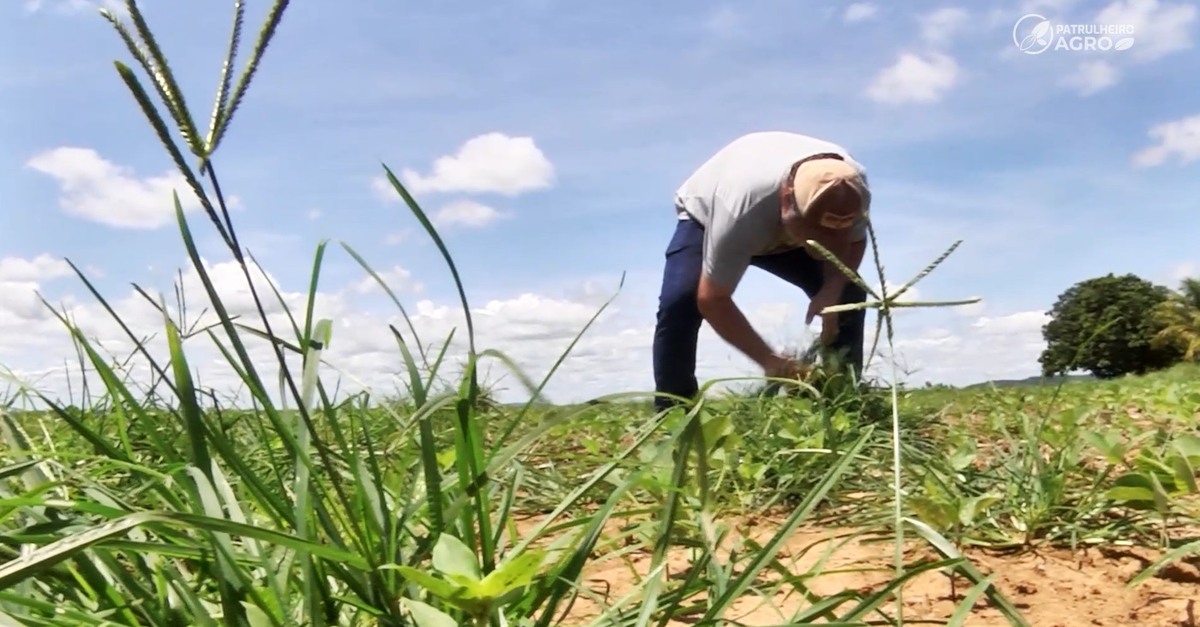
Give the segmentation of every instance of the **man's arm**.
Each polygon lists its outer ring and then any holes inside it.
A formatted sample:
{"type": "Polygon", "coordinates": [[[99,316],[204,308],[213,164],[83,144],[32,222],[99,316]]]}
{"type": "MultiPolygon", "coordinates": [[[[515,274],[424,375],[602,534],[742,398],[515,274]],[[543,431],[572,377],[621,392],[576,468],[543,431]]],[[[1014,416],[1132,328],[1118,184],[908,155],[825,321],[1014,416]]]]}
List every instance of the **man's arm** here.
{"type": "MultiPolygon", "coordinates": [[[[823,286],[840,294],[850,279],[834,264],[826,260],[823,264],[823,286]]],[[[866,239],[852,242],[845,248],[842,255],[835,255],[848,268],[857,272],[865,255],[866,239]]]]}
{"type": "Polygon", "coordinates": [[[698,287],[697,304],[700,312],[716,333],[723,339],[765,369],[769,367],[776,356],[774,352],[754,329],[732,299],[733,288],[714,282],[705,271],[701,276],[698,287]]]}
{"type": "Polygon", "coordinates": [[[705,233],[703,262],[697,289],[697,305],[701,314],[721,338],[766,370],[778,365],[775,353],[753,328],[746,317],[732,299],[732,295],[751,261],[750,251],[758,246],[759,229],[755,223],[731,218],[730,213],[714,211],[705,233]]]}

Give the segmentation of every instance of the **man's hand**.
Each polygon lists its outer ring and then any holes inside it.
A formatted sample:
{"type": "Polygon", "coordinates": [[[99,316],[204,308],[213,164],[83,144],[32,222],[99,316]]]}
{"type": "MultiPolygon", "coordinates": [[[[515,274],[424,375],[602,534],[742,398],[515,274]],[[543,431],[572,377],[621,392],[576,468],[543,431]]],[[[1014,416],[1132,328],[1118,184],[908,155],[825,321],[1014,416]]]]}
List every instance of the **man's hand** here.
{"type": "Polygon", "coordinates": [[[755,331],[730,297],[732,290],[715,284],[705,275],[699,281],[697,304],[702,314],[717,334],[761,366],[767,377],[798,378],[806,373],[807,368],[796,360],[776,353],[771,349],[755,331]]]}
{"type": "MultiPolygon", "coordinates": [[[[828,307],[834,306],[839,303],[843,287],[827,283],[823,288],[814,295],[810,301],[805,320],[805,325],[810,324],[817,315],[821,315],[822,310],[828,307]]],[[[836,313],[832,313],[825,316],[836,316],[836,313]]]]}
{"type": "Polygon", "coordinates": [[[822,315],[822,330],[821,339],[822,343],[827,345],[833,341],[837,333],[838,313],[821,314],[822,309],[839,304],[840,299],[845,283],[838,281],[828,281],[818,293],[814,295],[810,302],[804,324],[809,325],[817,315],[822,315]]]}
{"type": "Polygon", "coordinates": [[[772,354],[763,365],[765,376],[769,377],[792,378],[796,378],[803,374],[804,368],[799,362],[794,359],[788,357],[772,354]]]}
{"type": "Polygon", "coordinates": [[[820,340],[821,344],[827,347],[832,345],[837,338],[838,334],[838,325],[839,321],[837,312],[822,316],[822,328],[820,336],[820,340]]]}

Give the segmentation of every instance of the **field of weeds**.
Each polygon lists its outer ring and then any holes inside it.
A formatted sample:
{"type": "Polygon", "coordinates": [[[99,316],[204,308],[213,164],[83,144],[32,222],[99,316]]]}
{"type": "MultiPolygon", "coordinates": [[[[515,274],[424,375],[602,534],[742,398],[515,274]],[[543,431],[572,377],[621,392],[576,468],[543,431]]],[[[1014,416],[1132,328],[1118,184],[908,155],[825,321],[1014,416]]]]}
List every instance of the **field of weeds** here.
{"type": "MultiPolygon", "coordinates": [[[[180,236],[219,322],[187,338],[214,342],[253,400],[252,408],[222,409],[194,383],[178,312],[162,306],[167,350],[159,355],[129,331],[154,376],[152,397],[128,383],[64,316],[80,350],[80,369],[92,369],[105,389],[81,409],[28,389],[0,412],[0,622],[4,625],[291,626],[410,625],[902,625],[1193,625],[1200,544],[1195,538],[1200,384],[1195,367],[1115,381],[970,390],[861,388],[830,382],[804,396],[731,395],[660,415],[639,395],[620,395],[577,406],[498,405],[477,385],[476,366],[505,355],[476,347],[469,323],[465,373],[445,372],[446,342],[420,346],[402,329],[393,329],[409,398],[386,406],[334,395],[323,382],[321,354],[330,341],[330,322],[296,311],[288,328],[271,328],[264,310],[274,296],[253,291],[261,320],[232,320],[200,261],[190,224],[176,202],[180,236]],[[273,349],[282,378],[266,377],[246,347],[266,341],[273,349]]],[[[219,184],[214,154],[288,4],[276,1],[237,81],[233,61],[242,33],[241,2],[209,129],[201,132],[134,2],[129,26],[112,20],[152,86],[121,62],[117,71],[190,186],[215,229],[249,278],[251,262],[240,248],[219,184]]],[[[420,207],[388,170],[389,179],[442,253],[469,315],[467,296],[449,252],[420,207]]],[[[872,300],[886,324],[902,290],[872,300]]],[[[326,243],[319,245],[309,294],[317,292],[326,243]]],[[[547,382],[526,380],[532,399],[547,382]]]]}
{"type": "Polygon", "coordinates": [[[645,403],[613,402],[572,407],[474,406],[465,393],[383,408],[317,401],[306,432],[298,411],[213,411],[116,403],[96,410],[6,413],[0,611],[7,624],[169,625],[400,624],[539,624],[831,624],[898,624],[895,594],[902,583],[903,618],[908,624],[1021,625],[1188,625],[1200,577],[1195,558],[1195,465],[1200,463],[1200,439],[1195,434],[1200,391],[1196,369],[1182,368],[1142,378],[1041,387],[908,391],[901,397],[903,516],[909,531],[899,576],[893,567],[892,454],[886,393],[873,392],[834,399],[729,397],[657,420],[645,403]]]}

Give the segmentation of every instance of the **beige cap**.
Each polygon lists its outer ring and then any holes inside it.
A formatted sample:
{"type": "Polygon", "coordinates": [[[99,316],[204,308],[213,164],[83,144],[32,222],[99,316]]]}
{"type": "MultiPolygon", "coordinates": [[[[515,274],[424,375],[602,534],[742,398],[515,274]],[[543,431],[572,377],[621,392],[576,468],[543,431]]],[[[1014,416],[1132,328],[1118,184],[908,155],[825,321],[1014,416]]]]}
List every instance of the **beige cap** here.
{"type": "Polygon", "coordinates": [[[866,183],[859,170],[847,161],[831,158],[822,158],[804,162],[797,167],[791,182],[794,199],[802,220],[816,231],[837,231],[846,232],[864,215],[869,197],[866,183]],[[857,196],[860,202],[848,213],[844,212],[844,203],[816,203],[815,201],[839,183],[845,183],[857,196]]]}

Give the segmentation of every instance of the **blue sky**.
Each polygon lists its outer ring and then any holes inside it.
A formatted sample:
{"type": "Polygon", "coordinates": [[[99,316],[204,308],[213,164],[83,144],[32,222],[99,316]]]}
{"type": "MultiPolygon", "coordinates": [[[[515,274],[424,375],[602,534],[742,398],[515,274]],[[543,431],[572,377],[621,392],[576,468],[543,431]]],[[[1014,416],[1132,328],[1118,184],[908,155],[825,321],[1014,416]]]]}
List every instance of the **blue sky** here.
{"type": "MultiPolygon", "coordinates": [[[[384,162],[405,179],[426,211],[460,220],[440,223],[476,308],[494,307],[481,334],[540,375],[625,272],[626,284],[614,307],[552,389],[557,400],[651,386],[648,352],[662,253],[673,229],[672,192],[691,170],[738,134],[760,130],[792,130],[842,143],[867,167],[874,191],[873,219],[889,277],[903,281],[958,238],[963,246],[917,290],[922,298],[984,297],[983,306],[901,316],[902,353],[916,380],[957,382],[1036,373],[1042,311],[1072,282],[1110,272],[1133,272],[1168,285],[1196,270],[1200,90],[1195,83],[1197,14],[1195,2],[1022,0],[993,3],[915,2],[568,3],[517,0],[503,3],[343,3],[293,2],[215,161],[224,191],[237,197],[236,223],[246,243],[284,292],[304,292],[315,244],[322,238],[346,241],[380,269],[395,268],[406,308],[428,300],[422,320],[434,334],[448,329],[457,298],[444,263],[406,207],[376,185],[384,162]],[[1030,11],[1056,22],[1133,24],[1136,44],[1124,51],[1021,53],[1013,43],[1013,24],[1030,11]]],[[[117,338],[77,279],[62,272],[62,257],[86,268],[106,298],[126,299],[132,282],[167,291],[174,271],[188,266],[170,210],[172,165],[113,68],[113,60],[131,61],[119,38],[89,0],[21,0],[0,7],[0,190],[0,279],[13,297],[1,312],[0,364],[58,390],[66,381],[56,369],[72,352],[64,329],[29,302],[33,290],[73,308],[101,341],[117,338]]],[[[383,321],[395,311],[379,293],[353,289],[365,275],[350,257],[333,248],[322,279],[328,310],[339,324],[329,357],[361,382],[387,387],[399,360],[383,321]]],[[[142,7],[198,119],[206,124],[232,14],[232,3],[172,2],[142,7]]],[[[739,289],[738,300],[770,339],[803,334],[804,294],[753,271],[739,289]]],[[[705,329],[701,376],[753,370],[705,329]]],[[[205,218],[196,212],[191,220],[211,264],[228,261],[205,218]]],[[[255,32],[268,3],[250,2],[246,30],[255,32]]],[[[223,381],[219,362],[207,361],[213,381],[223,381]]]]}

